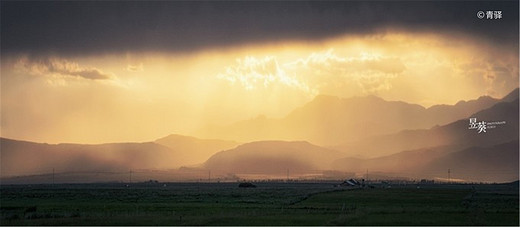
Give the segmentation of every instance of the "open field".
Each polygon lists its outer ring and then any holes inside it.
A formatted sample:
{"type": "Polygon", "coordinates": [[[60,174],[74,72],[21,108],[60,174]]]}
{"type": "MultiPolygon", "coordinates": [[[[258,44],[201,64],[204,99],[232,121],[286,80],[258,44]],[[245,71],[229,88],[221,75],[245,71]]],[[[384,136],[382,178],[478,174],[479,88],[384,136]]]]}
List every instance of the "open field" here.
{"type": "Polygon", "coordinates": [[[394,185],[390,188],[383,188],[377,184],[375,188],[359,189],[348,189],[334,186],[330,183],[257,183],[257,188],[238,188],[238,183],[162,183],[152,182],[128,185],[116,183],[110,184],[11,185],[1,185],[1,225],[519,225],[519,209],[518,182],[511,184],[477,185],[419,185],[408,185],[402,186],[394,185]]]}

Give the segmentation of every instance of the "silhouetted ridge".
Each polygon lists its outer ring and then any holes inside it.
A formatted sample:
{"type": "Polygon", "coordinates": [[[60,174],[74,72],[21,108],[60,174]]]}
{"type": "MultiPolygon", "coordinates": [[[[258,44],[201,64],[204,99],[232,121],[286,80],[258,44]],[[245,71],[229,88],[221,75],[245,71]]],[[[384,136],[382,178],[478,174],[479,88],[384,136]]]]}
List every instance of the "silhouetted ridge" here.
{"type": "Polygon", "coordinates": [[[220,152],[214,155],[205,162],[204,167],[214,172],[223,173],[245,173],[268,174],[285,174],[289,168],[293,173],[304,173],[319,170],[329,169],[332,162],[339,158],[344,157],[343,153],[317,146],[304,141],[286,142],[288,141],[258,141],[241,145],[233,149],[220,152]]]}
{"type": "Polygon", "coordinates": [[[445,125],[458,120],[466,118],[481,110],[489,108],[501,101],[488,96],[482,96],[475,100],[461,101],[454,105],[435,105],[429,108],[400,101],[388,101],[373,95],[360,97],[342,98],[326,95],[318,95],[311,101],[300,107],[295,109],[286,116],[278,119],[265,118],[258,118],[241,121],[225,127],[214,127],[204,130],[210,135],[218,135],[223,138],[245,141],[283,140],[291,141],[302,140],[323,146],[335,146],[368,138],[373,136],[397,133],[404,130],[414,130],[429,129],[438,125],[445,125]]]}
{"type": "Polygon", "coordinates": [[[516,88],[507,95],[502,98],[501,101],[508,102],[515,101],[513,100],[519,99],[519,88],[516,88]]]}

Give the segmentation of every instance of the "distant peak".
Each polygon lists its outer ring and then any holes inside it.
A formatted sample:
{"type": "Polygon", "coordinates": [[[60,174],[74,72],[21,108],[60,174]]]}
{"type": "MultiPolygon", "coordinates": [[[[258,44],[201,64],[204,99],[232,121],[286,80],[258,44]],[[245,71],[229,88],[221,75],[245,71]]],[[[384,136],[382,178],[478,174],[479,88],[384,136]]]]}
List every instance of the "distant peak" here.
{"type": "Polygon", "coordinates": [[[274,145],[279,145],[283,144],[290,145],[290,144],[297,145],[311,145],[312,147],[312,144],[306,141],[293,141],[275,140],[263,140],[261,141],[255,141],[240,145],[242,147],[248,147],[252,146],[269,144],[274,145]]]}
{"type": "Polygon", "coordinates": [[[494,100],[494,98],[486,95],[482,96],[481,96],[477,99],[482,101],[485,100],[494,100]]]}
{"type": "Polygon", "coordinates": [[[519,98],[519,88],[517,88],[515,89],[502,98],[501,101],[510,102],[515,100],[519,98]]]}
{"type": "Polygon", "coordinates": [[[460,105],[472,103],[477,102],[489,102],[496,101],[496,99],[490,96],[484,95],[485,96],[481,96],[477,99],[471,100],[461,100],[456,103],[455,106],[460,105]]]}
{"type": "Polygon", "coordinates": [[[331,95],[327,95],[319,94],[321,95],[317,95],[314,99],[314,101],[325,101],[330,100],[330,101],[349,100],[383,100],[384,102],[384,99],[375,95],[372,94],[364,96],[354,96],[347,98],[343,98],[336,96],[331,95]]]}
{"type": "Polygon", "coordinates": [[[364,102],[370,103],[377,102],[382,102],[387,101],[382,98],[375,95],[368,95],[364,96],[355,96],[350,98],[342,99],[346,101],[364,102]]]}
{"type": "Polygon", "coordinates": [[[338,104],[341,102],[341,98],[337,97],[338,96],[324,95],[317,95],[313,100],[305,104],[306,107],[312,106],[316,107],[317,105],[318,107],[325,106],[338,104]]]}
{"type": "Polygon", "coordinates": [[[372,95],[363,96],[357,98],[363,99],[374,100],[384,100],[384,99],[375,95],[371,94],[372,95]]]}
{"type": "Polygon", "coordinates": [[[195,137],[183,135],[177,134],[171,134],[165,137],[176,137],[191,138],[195,138],[195,137]]]}
{"type": "Polygon", "coordinates": [[[162,137],[156,140],[156,141],[168,139],[197,139],[196,137],[188,136],[177,134],[170,134],[164,137],[162,137]]]}
{"type": "Polygon", "coordinates": [[[336,96],[331,95],[327,95],[321,94],[316,96],[315,97],[313,100],[315,101],[320,100],[339,100],[340,98],[336,96]]]}

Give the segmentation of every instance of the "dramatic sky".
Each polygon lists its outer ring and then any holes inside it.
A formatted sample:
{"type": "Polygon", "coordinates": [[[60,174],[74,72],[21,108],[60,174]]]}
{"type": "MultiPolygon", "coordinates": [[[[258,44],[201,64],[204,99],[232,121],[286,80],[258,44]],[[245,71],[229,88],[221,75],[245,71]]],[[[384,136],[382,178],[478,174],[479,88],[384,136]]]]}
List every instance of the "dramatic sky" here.
{"type": "Polygon", "coordinates": [[[466,1],[456,2],[400,1],[380,2],[376,1],[254,2],[192,2],[170,1],[149,2],[141,1],[103,2],[62,1],[26,2],[1,1],[1,136],[41,142],[73,142],[90,143],[152,140],[171,133],[190,134],[207,125],[222,125],[258,116],[281,117],[320,94],[344,97],[376,95],[388,100],[400,100],[425,106],[451,104],[485,95],[502,97],[518,86],[518,1],[466,1]],[[478,19],[477,12],[501,11],[501,19],[478,19]]]}

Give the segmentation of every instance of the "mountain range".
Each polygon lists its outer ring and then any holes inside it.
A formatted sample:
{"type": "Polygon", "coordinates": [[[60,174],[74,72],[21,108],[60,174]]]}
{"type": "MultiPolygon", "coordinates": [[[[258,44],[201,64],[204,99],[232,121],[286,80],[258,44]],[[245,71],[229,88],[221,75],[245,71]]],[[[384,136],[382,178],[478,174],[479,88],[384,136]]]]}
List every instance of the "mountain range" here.
{"type": "Polygon", "coordinates": [[[414,178],[431,177],[443,178],[447,169],[452,169],[455,178],[477,181],[493,181],[500,182],[518,179],[518,119],[519,113],[518,88],[502,99],[485,97],[451,106],[435,106],[428,108],[402,102],[386,101],[374,96],[343,99],[327,96],[320,96],[282,119],[269,119],[265,118],[242,122],[229,126],[235,129],[248,126],[250,132],[270,133],[276,140],[261,140],[242,144],[229,140],[209,140],[179,135],[170,135],[147,143],[117,143],[93,145],[73,144],[44,144],[0,138],[1,177],[42,174],[53,171],[66,172],[126,171],[140,169],[155,170],[178,169],[176,177],[188,179],[181,174],[190,172],[190,177],[200,177],[202,173],[219,177],[237,174],[254,174],[279,175],[288,172],[302,175],[312,173],[331,171],[363,173],[367,170],[414,178]],[[469,118],[476,118],[477,122],[502,122],[494,128],[488,127],[486,132],[479,133],[474,129],[469,129],[469,118]],[[342,141],[334,146],[325,147],[308,141],[314,140],[325,142],[342,141]],[[286,136],[293,132],[295,137],[305,139],[298,141],[284,141],[286,136]],[[324,141],[328,135],[333,139],[324,141]],[[257,129],[253,124],[259,124],[257,129]]]}
{"type": "Polygon", "coordinates": [[[178,153],[164,146],[150,142],[146,143],[117,143],[93,145],[73,144],[47,144],[13,140],[4,138],[0,138],[1,150],[0,156],[1,160],[1,176],[27,175],[45,173],[50,173],[54,170],[60,172],[104,171],[127,171],[131,169],[159,169],[176,167],[180,165],[180,161],[177,159],[178,153]]]}
{"type": "Polygon", "coordinates": [[[330,168],[330,164],[337,159],[345,156],[346,154],[314,145],[304,141],[295,141],[291,142],[285,141],[260,141],[241,145],[233,149],[220,152],[212,156],[204,163],[204,167],[221,173],[277,174],[281,173],[285,174],[288,169],[293,173],[304,173],[315,170],[324,170],[330,168]]]}
{"type": "Polygon", "coordinates": [[[171,135],[155,140],[154,143],[162,145],[167,147],[179,153],[178,157],[181,161],[182,165],[194,165],[202,163],[217,152],[230,149],[240,145],[240,143],[233,141],[220,140],[212,139],[201,139],[189,136],[178,135],[176,134],[171,134],[171,135]]]}
{"type": "Polygon", "coordinates": [[[406,130],[396,133],[369,137],[355,142],[347,143],[331,147],[334,149],[347,152],[353,156],[366,157],[375,157],[392,154],[401,151],[410,150],[428,147],[433,147],[449,145],[460,145],[460,147],[481,146],[488,146],[511,141],[519,138],[518,129],[518,107],[518,98],[514,101],[497,103],[492,107],[467,116],[467,118],[458,120],[448,124],[441,126],[434,127],[430,129],[406,130]],[[487,129],[487,133],[479,133],[475,130],[469,130],[469,118],[475,118],[479,121],[493,122],[495,121],[500,122],[505,121],[505,124],[497,125],[495,129],[487,129]]]}
{"type": "MultiPolygon", "coordinates": [[[[475,100],[461,101],[453,105],[437,105],[427,108],[415,104],[411,104],[399,101],[387,101],[375,96],[355,97],[342,99],[334,96],[319,95],[310,102],[301,107],[296,109],[283,118],[273,119],[262,116],[252,119],[238,122],[231,125],[220,127],[215,126],[206,128],[200,136],[217,135],[223,139],[230,139],[242,141],[277,140],[305,140],[323,146],[332,146],[352,142],[372,136],[399,132],[403,130],[426,129],[439,125],[443,125],[458,120],[469,117],[471,114],[490,107],[503,100],[496,99],[488,96],[483,96],[475,100]]],[[[518,89],[511,92],[509,96],[518,97],[518,89]]]]}
{"type": "Polygon", "coordinates": [[[114,143],[93,145],[77,144],[53,144],[37,143],[0,138],[1,176],[29,175],[39,173],[48,173],[53,170],[61,172],[106,171],[128,171],[132,169],[170,169],[203,163],[210,156],[222,150],[230,149],[238,145],[236,142],[219,140],[205,140],[173,134],[159,139],[154,142],[138,143],[114,143]]]}
{"type": "Polygon", "coordinates": [[[460,178],[476,181],[506,181],[518,179],[518,99],[510,102],[500,102],[489,108],[475,113],[470,116],[490,122],[496,120],[506,123],[481,133],[468,128],[468,119],[459,120],[446,125],[424,130],[408,130],[393,134],[368,138],[356,144],[360,147],[364,146],[371,150],[360,149],[355,152],[374,152],[378,154],[373,158],[355,158],[351,156],[355,153],[348,149],[339,152],[335,150],[327,149],[305,142],[264,141],[245,144],[230,150],[220,152],[213,156],[205,163],[204,167],[213,171],[218,170],[228,173],[282,173],[289,168],[293,172],[312,173],[316,170],[332,170],[362,173],[369,169],[373,171],[414,178],[435,177],[439,178],[444,177],[447,169],[452,169],[460,178]]]}

